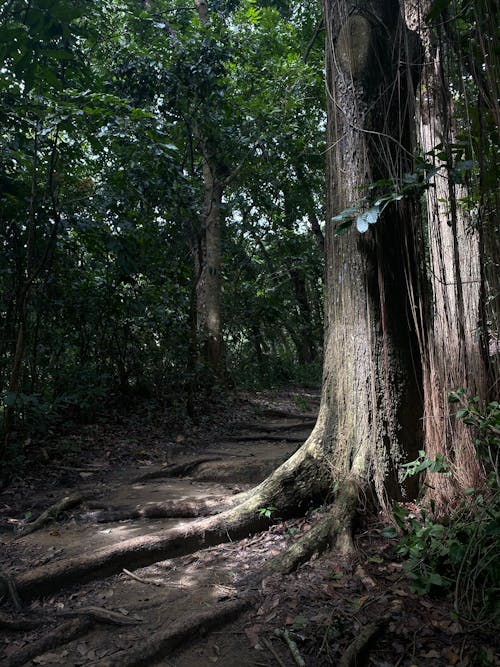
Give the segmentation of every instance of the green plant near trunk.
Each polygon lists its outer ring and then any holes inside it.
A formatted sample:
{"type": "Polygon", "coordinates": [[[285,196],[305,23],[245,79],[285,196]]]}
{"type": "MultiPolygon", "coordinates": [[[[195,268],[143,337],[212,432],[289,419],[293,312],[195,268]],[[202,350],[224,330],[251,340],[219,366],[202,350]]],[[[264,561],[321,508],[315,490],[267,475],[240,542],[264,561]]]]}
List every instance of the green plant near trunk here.
{"type": "MultiPolygon", "coordinates": [[[[415,513],[404,506],[396,505],[393,512],[395,521],[401,533],[396,552],[405,559],[404,568],[415,592],[424,594],[441,590],[454,590],[455,610],[459,621],[474,627],[499,621],[499,601],[500,574],[498,569],[500,525],[500,490],[497,465],[500,441],[500,405],[493,401],[482,408],[477,397],[468,399],[463,389],[449,394],[449,403],[460,405],[455,417],[475,430],[476,455],[489,474],[487,486],[483,489],[468,489],[461,503],[447,519],[436,516],[434,504],[415,513]]],[[[404,477],[415,475],[427,470],[447,475],[452,462],[447,463],[440,457],[430,461],[421,451],[418,459],[405,465],[404,477]]],[[[384,529],[383,534],[388,537],[397,537],[398,530],[392,526],[384,529]]]]}

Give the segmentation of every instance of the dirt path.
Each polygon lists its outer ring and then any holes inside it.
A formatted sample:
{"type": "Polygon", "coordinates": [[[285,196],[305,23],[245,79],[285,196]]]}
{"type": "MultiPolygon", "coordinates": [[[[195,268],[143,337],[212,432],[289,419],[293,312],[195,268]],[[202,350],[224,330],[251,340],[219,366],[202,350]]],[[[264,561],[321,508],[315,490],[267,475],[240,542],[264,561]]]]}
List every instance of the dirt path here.
{"type": "MultiPolygon", "coordinates": [[[[369,658],[371,665],[382,667],[394,665],[474,665],[470,658],[478,647],[451,621],[447,604],[412,596],[401,572],[401,564],[393,561],[389,547],[372,527],[363,533],[358,545],[365,556],[363,564],[340,562],[332,552],[303,566],[294,575],[259,577],[265,563],[292,543],[296,536],[309,529],[321,510],[315,510],[305,518],[285,522],[274,516],[272,508],[261,508],[270,514],[269,529],[252,537],[135,569],[124,567],[119,573],[21,602],[22,608],[15,612],[13,599],[7,601],[0,617],[3,638],[0,647],[0,662],[11,667],[24,664],[77,666],[81,665],[116,666],[150,664],[180,667],[215,665],[222,667],[264,667],[274,665],[349,665],[349,646],[368,629],[367,644],[378,638],[369,658]],[[18,630],[7,626],[18,621],[18,630]]],[[[79,493],[85,499],[60,514],[57,519],[24,536],[3,530],[0,569],[15,577],[36,567],[112,546],[137,536],[156,535],[170,527],[189,525],[190,517],[160,518],[157,513],[173,502],[187,511],[201,503],[211,512],[230,501],[231,496],[256,484],[303,443],[313,425],[319,397],[317,392],[254,395],[245,408],[212,431],[178,435],[162,462],[160,455],[129,466],[118,466],[95,456],[68,471],[80,484],[64,486],[51,496],[38,485],[21,500],[10,491],[0,494],[4,529],[14,525],[26,529],[23,513],[29,506],[44,509],[67,494],[79,493]]]]}

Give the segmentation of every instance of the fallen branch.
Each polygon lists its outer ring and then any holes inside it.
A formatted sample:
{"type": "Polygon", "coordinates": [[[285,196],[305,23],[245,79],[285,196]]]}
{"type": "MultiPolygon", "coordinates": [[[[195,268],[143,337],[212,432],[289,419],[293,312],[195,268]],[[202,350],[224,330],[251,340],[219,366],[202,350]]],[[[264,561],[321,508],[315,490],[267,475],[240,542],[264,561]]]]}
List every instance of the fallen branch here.
{"type": "Polygon", "coordinates": [[[219,604],[209,609],[179,620],[167,629],[163,629],[152,634],[147,640],[142,642],[131,650],[124,650],[114,654],[95,663],[95,667],[148,667],[161,656],[163,658],[170,652],[187,640],[192,641],[194,634],[202,634],[229,621],[232,621],[250,605],[250,598],[244,598],[219,604]]]}
{"type": "Polygon", "coordinates": [[[83,502],[84,496],[78,493],[65,497],[45,510],[37,519],[27,525],[17,534],[16,539],[23,537],[32,533],[39,529],[51,521],[55,520],[61,513],[79,505],[83,502]]]}

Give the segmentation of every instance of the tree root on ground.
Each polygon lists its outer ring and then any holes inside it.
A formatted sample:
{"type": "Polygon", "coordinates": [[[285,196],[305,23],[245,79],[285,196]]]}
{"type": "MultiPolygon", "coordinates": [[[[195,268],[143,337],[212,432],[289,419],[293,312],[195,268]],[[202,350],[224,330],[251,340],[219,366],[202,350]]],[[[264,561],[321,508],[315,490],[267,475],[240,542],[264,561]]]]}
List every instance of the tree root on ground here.
{"type": "Polygon", "coordinates": [[[249,422],[243,422],[233,426],[233,432],[237,432],[239,430],[245,430],[249,431],[252,430],[258,432],[271,433],[283,431],[300,430],[308,429],[308,428],[312,429],[316,423],[316,419],[311,419],[309,418],[293,423],[272,424],[249,422]]]}
{"type": "Polygon", "coordinates": [[[16,610],[19,611],[22,609],[22,603],[18,593],[16,583],[13,577],[9,574],[5,572],[0,572],[0,599],[6,596],[10,597],[11,600],[16,610]]]}
{"type": "Polygon", "coordinates": [[[273,435],[266,433],[259,434],[251,433],[247,434],[243,433],[239,435],[229,436],[223,436],[220,441],[222,442],[258,442],[263,441],[280,442],[284,441],[291,442],[304,442],[304,436],[300,434],[288,434],[273,435]]]}
{"type": "MultiPolygon", "coordinates": [[[[128,617],[123,614],[103,608],[90,606],[69,610],[56,611],[55,617],[77,617],[61,624],[38,640],[24,647],[7,659],[6,667],[17,667],[48,651],[68,643],[84,635],[97,623],[101,623],[122,626],[136,625],[140,620],[128,617]]],[[[28,631],[44,624],[51,620],[53,616],[38,614],[33,617],[26,616],[18,619],[3,618],[7,615],[2,614],[0,618],[0,625],[9,630],[19,630],[28,631]]]]}
{"type": "Polygon", "coordinates": [[[153,470],[138,476],[130,481],[133,484],[140,483],[151,480],[164,478],[188,476],[194,469],[203,463],[222,460],[220,456],[204,456],[180,463],[176,464],[171,464],[159,470],[153,470]]]}
{"type": "Polygon", "coordinates": [[[370,642],[379,634],[390,621],[393,615],[401,611],[401,606],[400,602],[396,602],[391,611],[381,617],[376,621],[366,625],[348,646],[341,657],[338,663],[338,667],[355,667],[361,663],[361,658],[364,653],[368,651],[370,642]]]}
{"type": "Polygon", "coordinates": [[[7,631],[15,631],[26,632],[37,627],[38,627],[46,622],[46,618],[40,617],[24,616],[12,617],[5,613],[0,612],[0,628],[1,628],[7,631]]]}
{"type": "Polygon", "coordinates": [[[84,583],[120,572],[124,567],[133,570],[165,559],[183,556],[205,548],[236,539],[240,539],[257,530],[267,528],[269,522],[255,513],[251,520],[241,522],[232,518],[230,510],[225,513],[159,532],[155,535],[133,538],[117,544],[97,550],[92,554],[53,563],[38,567],[15,578],[14,583],[21,598],[27,599],[50,593],[75,583],[84,583]]]}
{"type": "Polygon", "coordinates": [[[72,495],[66,496],[51,506],[46,510],[35,520],[27,525],[17,534],[16,538],[21,538],[34,532],[42,527],[51,521],[55,520],[62,513],[77,506],[83,502],[84,496],[78,492],[72,495]]]}
{"type": "MultiPolygon", "coordinates": [[[[269,527],[269,522],[260,510],[264,507],[273,506],[283,519],[301,512],[309,506],[311,499],[325,494],[331,484],[322,459],[317,456],[317,440],[311,437],[309,443],[299,450],[269,477],[254,489],[232,497],[230,501],[239,504],[215,516],[203,518],[149,535],[134,538],[96,550],[92,553],[41,566],[16,577],[14,582],[20,597],[26,599],[46,594],[51,594],[64,587],[77,583],[84,583],[120,572],[124,568],[132,570],[152,564],[161,560],[183,556],[205,548],[243,538],[269,527]]],[[[341,529],[343,520],[349,527],[357,491],[352,484],[345,483],[327,526],[330,531],[341,529]]],[[[293,557],[287,556],[288,567],[292,568],[318,549],[316,536],[317,530],[298,541],[293,557]]]]}
{"type": "Polygon", "coordinates": [[[167,518],[195,518],[211,516],[227,509],[231,504],[226,498],[218,496],[210,498],[178,501],[170,501],[150,503],[133,507],[116,507],[110,506],[100,509],[91,510],[80,515],[79,519],[86,521],[91,521],[99,523],[105,523],[146,518],[150,519],[167,518]]]}
{"type": "Polygon", "coordinates": [[[92,619],[84,616],[70,620],[62,624],[38,640],[29,644],[21,649],[16,653],[10,656],[5,663],[5,667],[17,667],[31,660],[35,657],[80,637],[88,632],[93,624],[92,619]]]}
{"type": "MultiPolygon", "coordinates": [[[[343,544],[345,540],[350,541],[349,536],[352,530],[352,523],[357,507],[359,496],[359,487],[354,481],[346,481],[339,496],[326,515],[313,527],[298,539],[283,553],[273,558],[266,566],[266,570],[283,574],[292,572],[303,563],[307,561],[316,553],[321,553],[340,538],[343,544]]],[[[343,547],[341,551],[345,553],[350,550],[343,547]]]]}
{"type": "Polygon", "coordinates": [[[103,659],[96,663],[96,667],[147,667],[153,664],[158,659],[166,655],[187,640],[191,640],[195,634],[201,634],[232,621],[250,605],[251,601],[249,595],[236,600],[216,604],[214,607],[178,620],[167,629],[163,629],[152,634],[148,640],[130,649],[122,651],[103,659]]]}

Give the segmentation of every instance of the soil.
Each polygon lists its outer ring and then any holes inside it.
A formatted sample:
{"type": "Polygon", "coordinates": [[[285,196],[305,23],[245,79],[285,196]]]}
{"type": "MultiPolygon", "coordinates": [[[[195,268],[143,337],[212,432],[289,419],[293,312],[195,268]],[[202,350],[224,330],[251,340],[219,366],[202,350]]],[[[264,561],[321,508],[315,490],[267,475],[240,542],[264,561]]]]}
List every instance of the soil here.
{"type": "MultiPolygon", "coordinates": [[[[453,620],[451,599],[415,595],[411,591],[401,563],[394,555],[393,543],[381,537],[382,517],[360,517],[356,541],[357,558],[346,561],[333,551],[312,559],[290,575],[258,576],[267,561],[284,550],[319,519],[326,508],[315,507],[304,517],[283,521],[269,507],[261,510],[269,515],[268,531],[139,569],[127,568],[114,576],[59,590],[46,597],[20,601],[22,608],[16,610],[13,598],[6,595],[0,615],[0,664],[12,665],[100,665],[153,664],[175,667],[236,667],[362,665],[377,667],[453,665],[463,667],[498,665],[494,638],[480,632],[470,633],[453,620]],[[18,619],[20,630],[8,629],[8,622],[18,619]]],[[[301,389],[240,395],[198,424],[173,433],[170,421],[150,412],[113,418],[51,438],[35,452],[28,452],[32,466],[0,492],[0,571],[14,577],[41,565],[60,561],[129,539],[189,523],[190,518],[123,517],[132,510],[146,513],[152,504],[172,500],[195,504],[203,499],[221,506],[234,494],[252,487],[301,445],[313,426],[319,402],[319,392],[301,389]],[[40,513],[68,494],[81,493],[85,500],[25,537],[22,532],[40,513]],[[177,465],[184,464],[182,476],[164,477],[177,465]]]]}

